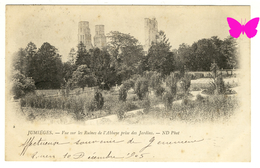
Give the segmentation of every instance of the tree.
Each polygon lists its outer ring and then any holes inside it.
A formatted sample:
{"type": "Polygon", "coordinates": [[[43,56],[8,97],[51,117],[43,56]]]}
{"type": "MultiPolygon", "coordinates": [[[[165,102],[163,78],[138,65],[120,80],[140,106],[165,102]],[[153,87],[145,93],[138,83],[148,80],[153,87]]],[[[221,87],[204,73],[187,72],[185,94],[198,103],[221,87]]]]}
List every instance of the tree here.
{"type": "Polygon", "coordinates": [[[123,80],[129,79],[131,75],[136,73],[138,70],[138,66],[140,63],[144,55],[143,53],[143,49],[142,45],[138,42],[138,40],[129,34],[119,33],[121,32],[116,31],[111,31],[108,35],[108,39],[109,37],[110,41],[108,44],[108,50],[111,56],[111,66],[114,67],[117,73],[117,79],[119,84],[123,80]]]}
{"type": "Polygon", "coordinates": [[[14,54],[13,59],[13,66],[14,70],[16,70],[20,72],[20,73],[25,75],[26,74],[27,66],[28,63],[26,59],[26,51],[22,48],[20,48],[19,51],[14,54]]]}
{"type": "Polygon", "coordinates": [[[77,53],[74,48],[71,48],[68,58],[68,62],[72,63],[70,64],[75,64],[76,60],[77,53]]]}
{"type": "Polygon", "coordinates": [[[183,44],[180,45],[177,51],[177,58],[176,60],[177,64],[177,69],[179,69],[179,71],[184,64],[188,70],[195,71],[209,71],[211,63],[215,61],[215,62],[221,69],[224,68],[224,69],[236,67],[237,63],[237,59],[236,44],[234,39],[229,37],[224,40],[225,41],[221,40],[216,36],[212,36],[211,38],[207,39],[201,39],[196,42],[195,42],[190,46],[183,44]]]}
{"type": "Polygon", "coordinates": [[[68,62],[63,63],[62,72],[62,79],[64,79],[66,83],[67,82],[72,78],[73,71],[74,72],[77,68],[77,66],[76,65],[71,63],[71,61],[66,61],[68,62]]]}
{"type": "Polygon", "coordinates": [[[35,75],[36,69],[36,65],[35,60],[36,62],[35,56],[37,52],[37,48],[35,44],[33,42],[29,42],[26,47],[25,49],[27,56],[26,54],[27,60],[26,58],[27,63],[27,67],[26,74],[28,77],[33,77],[35,75]]]}
{"type": "Polygon", "coordinates": [[[77,70],[73,72],[72,76],[72,80],[74,84],[81,88],[82,88],[83,92],[86,86],[94,86],[96,82],[96,80],[94,76],[91,72],[89,68],[85,65],[80,65],[77,69],[77,70]]]}
{"type": "Polygon", "coordinates": [[[86,47],[83,42],[80,42],[77,47],[78,48],[77,53],[76,60],[75,64],[78,66],[83,65],[87,65],[89,68],[90,54],[87,52],[86,47]]]}
{"type": "Polygon", "coordinates": [[[148,69],[151,71],[156,71],[160,73],[164,76],[171,74],[169,73],[173,71],[174,71],[174,56],[172,52],[170,52],[170,47],[171,49],[170,43],[167,41],[170,39],[167,39],[165,33],[162,31],[159,32],[158,42],[152,43],[151,47],[149,48],[147,57],[148,69]]]}
{"type": "Polygon", "coordinates": [[[234,39],[234,38],[230,36],[225,39],[224,40],[222,45],[221,46],[221,52],[226,59],[226,61],[229,69],[230,68],[237,68],[239,67],[238,62],[238,57],[237,46],[236,39],[234,39]]]}
{"type": "Polygon", "coordinates": [[[94,48],[96,49],[90,50],[90,57],[89,66],[90,70],[95,76],[97,80],[97,85],[101,87],[101,83],[103,88],[104,89],[110,89],[110,87],[116,83],[116,73],[113,67],[110,66],[111,60],[110,54],[108,52],[106,48],[104,48],[101,50],[98,48],[94,48]]]}
{"type": "Polygon", "coordinates": [[[33,76],[34,81],[35,79],[35,84],[38,89],[55,89],[60,88],[60,86],[63,80],[62,77],[62,66],[61,55],[58,54],[58,50],[53,46],[47,42],[45,42],[38,51],[35,57],[35,72],[33,76]]]}

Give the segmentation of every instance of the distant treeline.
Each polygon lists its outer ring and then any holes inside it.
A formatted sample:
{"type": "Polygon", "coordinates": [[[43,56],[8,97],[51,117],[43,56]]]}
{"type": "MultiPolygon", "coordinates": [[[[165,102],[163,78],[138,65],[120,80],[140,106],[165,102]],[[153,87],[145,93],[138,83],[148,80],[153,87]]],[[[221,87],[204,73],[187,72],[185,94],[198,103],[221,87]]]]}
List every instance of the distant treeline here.
{"type": "MultiPolygon", "coordinates": [[[[202,39],[194,43],[190,46],[186,44],[181,44],[178,49],[171,50],[171,46],[164,32],[160,30],[158,37],[158,41],[152,44],[147,53],[145,53],[141,44],[133,36],[115,31],[108,33],[109,42],[106,48],[95,48],[87,50],[83,43],[78,44],[77,50],[71,49],[70,55],[71,59],[63,63],[57,49],[52,45],[47,42],[43,43],[41,47],[37,48],[35,44],[31,42],[24,48],[19,49],[14,55],[13,66],[16,76],[28,78],[34,81],[36,89],[48,89],[71,88],[79,87],[83,89],[88,86],[98,86],[104,89],[108,89],[114,85],[119,84],[135,75],[141,75],[146,71],[155,71],[159,73],[164,77],[175,71],[209,71],[212,62],[216,62],[220,69],[230,69],[238,67],[238,60],[237,45],[234,38],[230,37],[222,40],[215,36],[209,39],[202,39]],[[23,75],[17,75],[18,72],[23,75]]],[[[17,84],[18,79],[15,79],[17,84]]]]}

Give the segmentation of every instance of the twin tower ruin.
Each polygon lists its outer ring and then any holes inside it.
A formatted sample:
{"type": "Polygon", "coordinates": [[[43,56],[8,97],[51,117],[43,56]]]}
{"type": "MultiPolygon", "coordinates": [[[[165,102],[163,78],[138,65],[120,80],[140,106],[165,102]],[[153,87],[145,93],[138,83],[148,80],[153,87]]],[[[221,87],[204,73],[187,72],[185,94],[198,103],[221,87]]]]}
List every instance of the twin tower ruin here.
{"type": "MultiPolygon", "coordinates": [[[[91,35],[88,21],[80,21],[78,27],[78,43],[82,42],[86,47],[87,50],[92,49],[90,48],[97,47],[101,49],[101,48],[106,47],[106,38],[105,34],[104,25],[95,25],[95,31],[94,42],[94,46],[92,44],[91,39],[91,35]]],[[[144,21],[144,28],[145,32],[144,34],[145,38],[144,51],[146,51],[147,52],[152,43],[152,42],[156,42],[158,39],[158,24],[155,18],[149,19],[150,18],[145,18],[144,21]]]]}
{"type": "MultiPolygon", "coordinates": [[[[92,48],[93,48],[93,46],[91,42],[91,35],[89,26],[89,22],[87,21],[80,21],[78,27],[78,43],[82,42],[86,47],[87,51],[88,50],[92,48]]],[[[106,38],[104,29],[104,25],[95,25],[95,30],[94,43],[94,47],[102,48],[106,46],[106,38]]]]}

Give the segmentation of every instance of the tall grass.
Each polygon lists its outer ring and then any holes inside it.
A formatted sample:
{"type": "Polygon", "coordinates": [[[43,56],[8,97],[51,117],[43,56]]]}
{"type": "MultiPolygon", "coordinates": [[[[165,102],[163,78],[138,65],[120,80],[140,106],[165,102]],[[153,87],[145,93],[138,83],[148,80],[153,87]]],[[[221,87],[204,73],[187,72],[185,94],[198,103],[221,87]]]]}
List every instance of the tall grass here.
{"type": "MultiPolygon", "coordinates": [[[[96,118],[101,117],[112,114],[118,114],[124,116],[125,112],[137,109],[145,108],[146,113],[148,110],[151,103],[146,100],[139,100],[135,101],[128,99],[124,102],[118,100],[118,94],[112,94],[108,92],[102,92],[104,99],[104,104],[102,109],[96,109],[95,102],[93,101],[94,97],[94,93],[77,95],[71,95],[68,97],[46,97],[43,95],[30,94],[21,99],[20,102],[21,107],[28,107],[34,109],[29,111],[35,111],[36,113],[43,110],[35,110],[37,109],[43,109],[49,113],[55,113],[60,110],[65,111],[74,115],[76,120],[81,120],[85,118],[96,118]]],[[[50,115],[51,116],[55,116],[58,114],[50,115]]]]}
{"type": "Polygon", "coordinates": [[[215,121],[221,119],[227,119],[234,114],[235,110],[239,107],[239,102],[238,98],[234,96],[214,95],[215,96],[205,98],[201,96],[197,96],[197,100],[183,99],[182,103],[176,103],[173,105],[171,110],[161,109],[156,112],[154,112],[150,113],[157,116],[154,117],[158,117],[158,115],[161,115],[161,117],[165,117],[170,119],[173,120],[180,120],[190,122],[211,121],[215,121]]]}
{"type": "Polygon", "coordinates": [[[76,119],[81,119],[83,115],[87,115],[90,111],[91,108],[90,108],[93,95],[76,96],[64,97],[46,97],[42,95],[39,96],[34,94],[29,94],[20,100],[21,107],[27,107],[45,109],[65,110],[69,113],[73,113],[76,115],[76,119]]]}

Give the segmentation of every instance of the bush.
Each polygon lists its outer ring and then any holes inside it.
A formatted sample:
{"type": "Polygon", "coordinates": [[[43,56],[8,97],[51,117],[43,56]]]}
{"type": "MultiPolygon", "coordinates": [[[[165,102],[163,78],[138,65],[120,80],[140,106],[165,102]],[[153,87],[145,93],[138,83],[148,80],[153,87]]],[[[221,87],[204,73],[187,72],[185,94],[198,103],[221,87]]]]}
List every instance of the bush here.
{"type": "Polygon", "coordinates": [[[217,88],[217,93],[220,94],[224,94],[225,92],[225,86],[224,81],[222,77],[217,77],[216,82],[216,88],[217,86],[216,90],[217,88]]]}
{"type": "Polygon", "coordinates": [[[196,94],[196,101],[199,101],[200,102],[204,100],[204,96],[203,98],[199,93],[197,96],[196,94]]]}
{"type": "Polygon", "coordinates": [[[95,92],[93,104],[95,105],[97,110],[103,109],[102,108],[104,104],[104,99],[101,92],[97,91],[98,92],[95,92]]]}
{"type": "Polygon", "coordinates": [[[119,101],[126,101],[127,95],[127,90],[124,86],[124,85],[120,88],[119,93],[119,101]]]}
{"type": "Polygon", "coordinates": [[[148,113],[151,107],[151,103],[149,99],[144,99],[146,100],[139,101],[138,104],[139,107],[144,109],[143,111],[146,115],[148,113]]]}
{"type": "Polygon", "coordinates": [[[117,116],[119,120],[122,120],[125,116],[125,111],[121,108],[119,107],[116,111],[117,116]]]}
{"type": "Polygon", "coordinates": [[[132,88],[134,88],[135,82],[133,79],[129,79],[125,81],[124,81],[122,85],[122,88],[123,86],[126,90],[127,91],[131,89],[132,88]]]}
{"type": "Polygon", "coordinates": [[[185,98],[181,104],[176,104],[173,106],[172,113],[172,119],[179,119],[190,122],[199,122],[206,121],[210,120],[213,121],[221,119],[226,119],[230,117],[239,106],[239,100],[238,98],[234,96],[215,95],[205,98],[205,101],[193,101],[185,98]]]}
{"type": "Polygon", "coordinates": [[[181,105],[184,106],[189,105],[193,105],[193,101],[191,100],[186,96],[182,99],[181,105]]]}
{"type": "Polygon", "coordinates": [[[89,112],[97,110],[101,108],[102,108],[102,98],[100,98],[100,103],[93,98],[92,95],[88,97],[75,96],[67,97],[46,97],[42,95],[40,96],[33,94],[28,94],[20,100],[21,107],[41,108],[44,109],[59,109],[64,110],[70,113],[74,113],[75,115],[75,119],[78,120],[83,119],[86,114],[86,112],[89,112]],[[90,97],[92,97],[92,101],[91,99],[90,97]]]}
{"type": "Polygon", "coordinates": [[[34,93],[36,88],[35,87],[35,83],[33,79],[26,77],[18,71],[15,71],[12,77],[12,94],[13,94],[15,99],[21,98],[25,96],[26,94],[30,93],[34,93]]]}
{"type": "Polygon", "coordinates": [[[150,87],[155,90],[156,90],[156,88],[160,87],[162,83],[162,77],[160,73],[156,72],[154,72],[150,77],[149,79],[148,77],[149,83],[149,87],[150,87]]]}
{"type": "Polygon", "coordinates": [[[201,92],[202,94],[213,95],[215,90],[215,88],[212,84],[211,86],[201,92]]]}
{"type": "Polygon", "coordinates": [[[167,75],[166,81],[166,85],[170,90],[171,95],[174,96],[176,95],[177,91],[177,83],[180,77],[178,73],[171,73],[168,77],[167,75]]]}
{"type": "Polygon", "coordinates": [[[142,100],[146,95],[148,91],[148,80],[144,78],[140,77],[141,78],[138,78],[135,84],[135,86],[134,91],[137,96],[138,96],[139,100],[142,100]]]}
{"type": "Polygon", "coordinates": [[[143,77],[147,79],[150,79],[153,75],[157,73],[156,71],[144,71],[143,73],[143,77]]]}
{"type": "Polygon", "coordinates": [[[155,88],[155,94],[158,98],[160,96],[161,97],[165,91],[165,90],[166,89],[161,86],[157,86],[159,87],[155,88]]]}
{"type": "Polygon", "coordinates": [[[163,99],[164,105],[166,110],[171,110],[172,108],[172,103],[174,99],[174,98],[171,92],[168,91],[164,93],[166,94],[163,95],[163,99]]]}
{"type": "Polygon", "coordinates": [[[185,74],[183,78],[179,81],[181,81],[181,86],[184,93],[185,94],[187,94],[191,84],[191,75],[189,74],[185,74]]]}
{"type": "Polygon", "coordinates": [[[121,120],[125,117],[125,112],[137,109],[138,108],[134,103],[130,101],[125,101],[127,102],[123,102],[118,105],[115,110],[117,115],[118,119],[121,120]]]}

